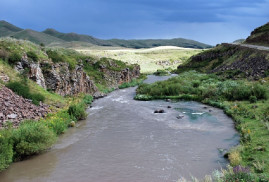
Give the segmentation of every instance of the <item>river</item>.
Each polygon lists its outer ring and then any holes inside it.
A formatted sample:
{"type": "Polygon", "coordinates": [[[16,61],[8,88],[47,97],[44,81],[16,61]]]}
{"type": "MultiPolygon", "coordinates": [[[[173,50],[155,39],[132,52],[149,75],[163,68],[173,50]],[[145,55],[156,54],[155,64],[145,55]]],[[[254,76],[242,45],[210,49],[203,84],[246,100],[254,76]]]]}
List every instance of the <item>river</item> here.
{"type": "MultiPolygon", "coordinates": [[[[111,93],[106,97],[93,102],[92,107],[88,109],[89,115],[85,121],[80,121],[76,128],[71,128],[63,135],[59,139],[57,143],[48,151],[24,161],[14,163],[6,170],[0,173],[0,182],[7,182],[86,182],[153,182],[176,181],[181,177],[190,178],[190,176],[201,178],[215,170],[227,166],[227,160],[223,158],[219,149],[228,149],[239,143],[239,137],[234,128],[234,124],[232,120],[224,114],[222,110],[218,109],[195,102],[168,102],[160,100],[154,101],[137,101],[133,100],[135,93],[135,88],[126,88],[128,89],[118,90],[111,93]],[[153,113],[157,109],[163,109],[166,113],[153,113]],[[178,115],[183,115],[183,118],[177,119],[178,115]]],[[[168,78],[164,77],[149,76],[146,82],[150,83],[159,80],[168,78]]]]}

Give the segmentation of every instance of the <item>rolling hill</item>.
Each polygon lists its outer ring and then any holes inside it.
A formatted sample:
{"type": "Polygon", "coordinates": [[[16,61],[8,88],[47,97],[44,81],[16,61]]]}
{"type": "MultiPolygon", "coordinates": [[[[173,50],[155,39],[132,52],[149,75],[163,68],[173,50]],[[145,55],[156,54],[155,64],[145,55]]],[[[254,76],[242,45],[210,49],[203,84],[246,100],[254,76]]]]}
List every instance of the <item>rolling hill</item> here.
{"type": "Polygon", "coordinates": [[[24,29],[22,29],[17,27],[3,20],[1,21],[0,22],[0,37],[8,36],[20,31],[24,29]]]}
{"type": "Polygon", "coordinates": [[[38,44],[44,43],[47,46],[70,47],[77,47],[100,46],[120,47],[140,49],[141,48],[149,48],[161,46],[173,46],[189,48],[196,48],[200,49],[211,48],[212,46],[196,41],[187,39],[180,38],[170,39],[156,39],[134,40],[113,39],[107,40],[99,39],[92,36],[74,33],[63,33],[51,28],[47,29],[42,32],[40,32],[28,29],[24,30],[13,25],[5,21],[0,21],[0,37],[11,36],[18,39],[23,39],[31,41],[38,44]]]}
{"type": "Polygon", "coordinates": [[[64,41],[62,40],[44,33],[35,31],[34,30],[26,29],[15,33],[11,35],[14,38],[19,39],[23,39],[28,40],[37,44],[39,44],[44,43],[42,44],[48,45],[52,43],[64,43],[64,41]]]}

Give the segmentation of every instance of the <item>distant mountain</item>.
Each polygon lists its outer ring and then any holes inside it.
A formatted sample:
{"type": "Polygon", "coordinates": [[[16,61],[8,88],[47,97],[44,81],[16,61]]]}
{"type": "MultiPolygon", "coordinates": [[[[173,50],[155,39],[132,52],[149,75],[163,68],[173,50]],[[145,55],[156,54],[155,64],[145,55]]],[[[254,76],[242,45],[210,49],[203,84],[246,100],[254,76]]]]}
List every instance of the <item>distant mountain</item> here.
{"type": "Polygon", "coordinates": [[[105,46],[112,46],[111,44],[104,40],[98,39],[88,35],[84,35],[75,33],[62,33],[57,31],[57,30],[49,28],[42,32],[51,36],[52,36],[56,37],[65,41],[68,42],[76,41],[81,42],[85,42],[90,43],[94,45],[105,46]]]}
{"type": "Polygon", "coordinates": [[[63,33],[51,28],[47,29],[42,32],[38,32],[33,30],[27,29],[24,30],[4,21],[0,21],[0,37],[11,36],[18,39],[23,39],[31,41],[38,44],[42,43],[48,46],[68,47],[72,47],[74,46],[78,47],[97,46],[111,46],[115,47],[138,48],[150,48],[160,46],[174,46],[190,48],[199,48],[197,49],[211,48],[212,46],[199,42],[192,40],[180,38],[172,39],[157,39],[135,40],[130,40],[116,39],[104,40],[93,37],[88,35],[84,35],[75,33],[63,33]]]}
{"type": "Polygon", "coordinates": [[[262,45],[269,46],[269,21],[268,23],[262,26],[257,28],[253,31],[252,31],[250,36],[246,39],[245,43],[250,44],[262,45]]]}
{"type": "Polygon", "coordinates": [[[174,46],[190,48],[199,48],[197,49],[211,48],[212,46],[205,44],[192,40],[180,38],[176,38],[174,39],[154,39],[136,40],[127,40],[115,39],[107,40],[110,42],[115,45],[122,47],[133,48],[149,48],[161,46],[174,46]]]}
{"type": "Polygon", "coordinates": [[[0,37],[8,36],[15,33],[20,31],[22,30],[24,30],[11,24],[7,22],[2,20],[1,22],[0,20],[0,37]]]}
{"type": "Polygon", "coordinates": [[[20,31],[11,35],[14,38],[19,39],[23,39],[28,40],[37,44],[44,43],[42,44],[48,45],[52,43],[64,43],[64,41],[55,37],[51,36],[41,32],[38,32],[33,30],[27,29],[20,31]]]}

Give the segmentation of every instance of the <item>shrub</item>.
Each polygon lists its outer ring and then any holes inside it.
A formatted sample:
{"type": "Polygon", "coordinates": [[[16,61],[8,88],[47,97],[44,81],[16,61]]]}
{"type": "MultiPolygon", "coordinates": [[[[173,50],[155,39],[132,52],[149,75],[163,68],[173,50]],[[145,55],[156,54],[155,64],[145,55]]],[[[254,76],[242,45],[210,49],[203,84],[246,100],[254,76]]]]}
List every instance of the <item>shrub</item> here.
{"type": "Polygon", "coordinates": [[[230,162],[230,163],[232,166],[236,166],[240,164],[241,162],[241,158],[240,153],[238,149],[235,149],[233,150],[229,153],[228,158],[230,162]]]}
{"type": "Polygon", "coordinates": [[[232,172],[226,173],[225,174],[223,178],[223,181],[228,182],[237,182],[235,181],[249,182],[256,181],[256,180],[255,176],[251,174],[249,169],[241,166],[236,166],[234,167],[232,172]]]}
{"type": "Polygon", "coordinates": [[[47,114],[49,115],[44,119],[42,120],[46,125],[47,126],[51,129],[58,135],[62,134],[66,130],[68,126],[71,122],[72,121],[71,117],[68,113],[67,111],[59,111],[61,112],[51,114],[47,114]]]}
{"type": "Polygon", "coordinates": [[[29,99],[31,97],[30,94],[30,90],[28,86],[21,84],[23,83],[18,82],[14,81],[16,82],[9,82],[6,86],[14,92],[19,95],[25,98],[29,99]]]}
{"type": "Polygon", "coordinates": [[[27,53],[27,57],[31,59],[32,61],[37,62],[38,61],[38,57],[36,53],[32,51],[28,51],[27,53]]]}
{"type": "Polygon", "coordinates": [[[11,162],[12,162],[13,154],[12,144],[11,143],[9,134],[9,130],[3,130],[1,131],[0,132],[0,171],[8,167],[11,162]]]}
{"type": "Polygon", "coordinates": [[[39,105],[40,101],[43,102],[44,102],[45,98],[44,96],[38,93],[34,94],[30,94],[30,99],[32,100],[33,104],[38,105],[39,105]]]}
{"type": "Polygon", "coordinates": [[[87,105],[90,105],[92,103],[93,99],[94,98],[90,95],[85,95],[83,99],[83,103],[87,105]]]}
{"type": "Polygon", "coordinates": [[[74,117],[77,120],[85,119],[87,115],[85,111],[85,105],[81,103],[79,104],[77,104],[69,106],[68,112],[70,116],[74,117]]]}
{"type": "Polygon", "coordinates": [[[19,54],[15,52],[11,54],[8,59],[9,64],[14,65],[18,62],[21,61],[21,55],[19,55],[19,54]]]}
{"type": "Polygon", "coordinates": [[[31,95],[30,90],[27,84],[26,85],[19,82],[9,82],[6,86],[14,92],[19,95],[27,99],[31,99],[33,104],[38,105],[39,105],[40,100],[42,102],[44,102],[45,98],[44,96],[38,93],[34,94],[32,94],[31,95]]]}
{"type": "Polygon", "coordinates": [[[192,86],[195,88],[198,88],[200,84],[200,81],[198,80],[196,80],[192,82],[192,86]]]}
{"type": "Polygon", "coordinates": [[[46,52],[49,58],[51,58],[54,63],[60,62],[64,62],[63,56],[61,55],[57,52],[52,50],[50,50],[46,51],[46,52]]]}
{"type": "Polygon", "coordinates": [[[30,121],[26,121],[22,123],[18,129],[13,130],[12,138],[13,142],[14,156],[16,160],[19,160],[31,155],[40,153],[42,151],[50,147],[54,142],[56,138],[56,137],[52,130],[49,129],[45,124],[41,122],[30,121]]]}
{"type": "Polygon", "coordinates": [[[257,101],[257,97],[255,96],[250,96],[249,100],[251,104],[252,103],[256,103],[257,101]]]}

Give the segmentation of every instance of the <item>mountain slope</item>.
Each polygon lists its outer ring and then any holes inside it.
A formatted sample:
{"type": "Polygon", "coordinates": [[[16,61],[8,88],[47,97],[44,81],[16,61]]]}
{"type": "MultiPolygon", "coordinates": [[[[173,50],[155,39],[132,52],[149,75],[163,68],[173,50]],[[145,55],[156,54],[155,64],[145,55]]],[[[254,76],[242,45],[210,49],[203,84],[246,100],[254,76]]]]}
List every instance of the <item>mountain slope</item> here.
{"type": "Polygon", "coordinates": [[[256,28],[246,40],[245,43],[250,44],[260,45],[269,46],[269,21],[268,23],[260,27],[256,28]]]}
{"type": "Polygon", "coordinates": [[[85,35],[73,33],[63,33],[59,32],[54,29],[49,28],[42,32],[44,33],[54,37],[56,37],[65,41],[69,42],[76,41],[81,42],[85,42],[90,43],[94,45],[105,46],[113,46],[106,41],[92,37],[92,36],[85,35]]]}
{"type": "Polygon", "coordinates": [[[43,43],[43,44],[47,45],[51,43],[63,43],[64,41],[55,37],[45,34],[41,32],[33,31],[35,30],[26,29],[21,31],[20,31],[16,33],[12,34],[12,38],[13,37],[17,39],[23,39],[28,40],[37,44],[39,44],[43,43]]]}
{"type": "Polygon", "coordinates": [[[1,21],[0,22],[0,37],[7,36],[8,36],[16,32],[18,32],[22,30],[24,30],[11,24],[3,20],[1,21]]]}
{"type": "Polygon", "coordinates": [[[112,39],[108,41],[112,42],[112,43],[122,47],[133,48],[149,48],[161,46],[175,46],[189,48],[199,48],[197,49],[211,48],[212,46],[205,44],[201,43],[197,41],[186,39],[180,38],[176,38],[174,39],[154,39],[136,40],[128,40],[112,39]]]}
{"type": "Polygon", "coordinates": [[[48,46],[69,47],[73,45],[79,47],[95,45],[98,46],[111,46],[115,47],[136,48],[149,48],[161,46],[175,46],[189,48],[196,48],[200,49],[211,48],[212,46],[192,40],[185,39],[181,38],[171,39],[157,39],[135,40],[128,40],[116,39],[104,40],[93,37],[88,35],[84,35],[75,33],[65,33],[59,32],[53,29],[47,29],[42,32],[38,32],[33,30],[27,29],[24,30],[4,21],[0,21],[0,37],[11,36],[18,39],[25,39],[33,42],[38,44],[42,43],[48,46]]]}

